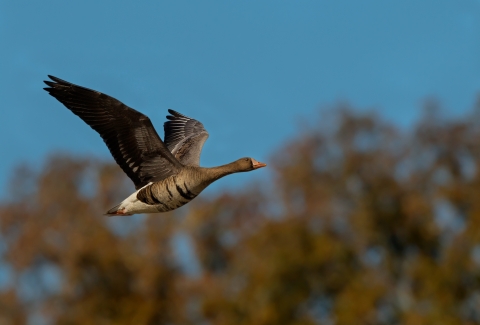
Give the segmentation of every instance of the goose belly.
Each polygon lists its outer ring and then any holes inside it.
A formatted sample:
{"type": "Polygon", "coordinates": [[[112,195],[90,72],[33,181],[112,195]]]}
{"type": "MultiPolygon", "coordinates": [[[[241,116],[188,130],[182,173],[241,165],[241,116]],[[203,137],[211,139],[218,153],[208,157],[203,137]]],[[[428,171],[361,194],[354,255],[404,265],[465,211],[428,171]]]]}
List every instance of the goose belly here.
{"type": "Polygon", "coordinates": [[[199,193],[195,193],[193,190],[194,186],[190,186],[185,182],[177,182],[176,179],[167,179],[167,180],[149,185],[139,190],[136,194],[136,199],[150,209],[153,208],[158,212],[167,212],[173,210],[182,206],[194,199],[199,193]]]}

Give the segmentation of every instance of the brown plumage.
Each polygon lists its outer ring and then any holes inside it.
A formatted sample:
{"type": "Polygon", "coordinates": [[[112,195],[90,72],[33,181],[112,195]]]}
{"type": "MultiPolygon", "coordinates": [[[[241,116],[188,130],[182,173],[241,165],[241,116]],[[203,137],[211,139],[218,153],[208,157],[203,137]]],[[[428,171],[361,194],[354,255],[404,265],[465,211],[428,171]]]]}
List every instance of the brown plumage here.
{"type": "Polygon", "coordinates": [[[243,158],[226,165],[210,168],[199,167],[200,154],[204,144],[209,135],[202,123],[170,109],[164,126],[165,143],[161,140],[148,117],[113,98],[97,91],[75,85],[53,76],[48,77],[53,81],[44,81],[49,87],[43,88],[63,104],[92,128],[99,133],[109,149],[116,162],[134,183],[137,190],[118,205],[108,211],[106,215],[131,215],[137,213],[150,213],[171,211],[189,202],[214,181],[229,174],[249,171],[267,166],[251,158],[243,158]]]}

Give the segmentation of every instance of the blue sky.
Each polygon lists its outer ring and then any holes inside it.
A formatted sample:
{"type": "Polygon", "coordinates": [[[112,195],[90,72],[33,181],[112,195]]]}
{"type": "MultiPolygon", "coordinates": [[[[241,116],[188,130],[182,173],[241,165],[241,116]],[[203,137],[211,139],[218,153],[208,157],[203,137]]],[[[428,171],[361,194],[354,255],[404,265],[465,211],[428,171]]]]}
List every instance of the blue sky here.
{"type": "MultiPolygon", "coordinates": [[[[202,165],[209,166],[222,164],[244,156],[251,156],[261,161],[268,159],[273,150],[298,132],[298,120],[315,116],[318,109],[346,101],[361,110],[376,108],[386,119],[408,127],[419,115],[422,100],[432,96],[438,97],[449,115],[465,114],[473,107],[480,90],[480,0],[372,1],[154,1],[146,2],[106,1],[0,1],[0,89],[2,126],[0,130],[0,197],[5,194],[5,185],[15,165],[22,161],[40,167],[48,153],[60,151],[111,159],[105,146],[96,133],[44,91],[42,81],[50,74],[108,94],[148,115],[161,134],[167,109],[172,108],[202,121],[210,134],[202,155],[202,165]]],[[[239,184],[257,177],[261,171],[226,178],[217,188],[239,184]]]]}

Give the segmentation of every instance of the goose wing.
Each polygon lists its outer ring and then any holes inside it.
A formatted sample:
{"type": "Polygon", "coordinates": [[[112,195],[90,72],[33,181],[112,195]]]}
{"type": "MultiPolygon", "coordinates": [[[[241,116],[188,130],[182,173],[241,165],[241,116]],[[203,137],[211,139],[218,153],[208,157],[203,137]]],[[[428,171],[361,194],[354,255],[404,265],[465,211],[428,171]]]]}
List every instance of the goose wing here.
{"type": "Polygon", "coordinates": [[[171,153],[159,137],[150,120],[147,116],[125,105],[114,98],[100,92],[79,86],[49,75],[50,81],[44,81],[49,87],[44,88],[47,92],[58,100],[93,129],[98,132],[106,144],[116,162],[134,183],[137,190],[149,183],[161,180],[178,172],[182,165],[171,153]]]}
{"type": "Polygon", "coordinates": [[[168,148],[175,157],[184,165],[199,166],[201,152],[204,144],[209,135],[201,122],[186,116],[173,110],[169,109],[168,112],[172,114],[167,116],[168,121],[164,123],[165,143],[168,148]]]}

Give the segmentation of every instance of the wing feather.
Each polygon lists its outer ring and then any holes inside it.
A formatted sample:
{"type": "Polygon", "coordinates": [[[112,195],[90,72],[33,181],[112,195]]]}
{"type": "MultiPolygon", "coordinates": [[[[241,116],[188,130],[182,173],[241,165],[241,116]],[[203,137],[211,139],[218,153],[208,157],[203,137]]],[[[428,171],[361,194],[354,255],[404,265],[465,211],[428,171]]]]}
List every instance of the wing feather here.
{"type": "Polygon", "coordinates": [[[199,166],[201,153],[203,146],[209,135],[201,122],[186,116],[173,110],[169,109],[168,111],[171,115],[167,116],[168,121],[164,123],[165,143],[168,148],[177,159],[184,165],[199,166]]]}
{"type": "Polygon", "coordinates": [[[116,162],[134,183],[137,189],[149,183],[161,180],[178,172],[182,165],[171,153],[159,137],[150,120],[147,116],[127,106],[114,98],[100,92],[79,86],[49,75],[50,81],[44,81],[48,87],[43,89],[58,100],[93,129],[98,132],[106,144],[116,162]]]}

